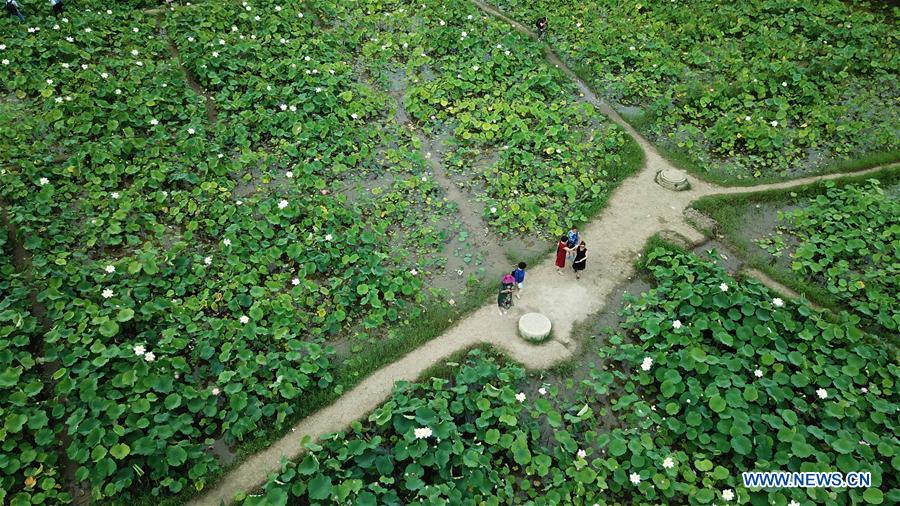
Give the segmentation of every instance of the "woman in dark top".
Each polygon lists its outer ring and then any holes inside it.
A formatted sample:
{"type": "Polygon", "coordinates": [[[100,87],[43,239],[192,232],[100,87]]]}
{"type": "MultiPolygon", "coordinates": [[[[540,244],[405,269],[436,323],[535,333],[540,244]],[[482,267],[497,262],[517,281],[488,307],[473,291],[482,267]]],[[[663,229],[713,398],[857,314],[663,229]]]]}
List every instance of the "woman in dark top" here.
{"type": "Polygon", "coordinates": [[[540,17],[536,22],[536,26],[539,39],[543,39],[547,25],[547,17],[540,17]]]}
{"type": "Polygon", "coordinates": [[[580,279],[580,271],[584,270],[586,266],[587,250],[585,241],[581,241],[577,248],[575,251],[575,257],[572,264],[573,269],[575,272],[576,279],[580,279]]]}
{"type": "Polygon", "coordinates": [[[515,279],[511,274],[507,274],[502,278],[500,290],[498,294],[498,306],[500,316],[505,315],[512,305],[512,296],[515,284],[515,279]]]}

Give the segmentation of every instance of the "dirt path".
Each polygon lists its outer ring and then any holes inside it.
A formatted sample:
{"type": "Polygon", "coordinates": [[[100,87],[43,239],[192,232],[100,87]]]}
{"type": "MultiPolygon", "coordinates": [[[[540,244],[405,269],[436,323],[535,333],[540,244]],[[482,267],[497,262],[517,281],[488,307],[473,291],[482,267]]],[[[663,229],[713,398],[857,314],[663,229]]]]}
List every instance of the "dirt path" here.
{"type": "MultiPolygon", "coordinates": [[[[703,196],[719,193],[736,193],[803,185],[823,179],[834,179],[843,175],[835,174],[755,187],[725,188],[691,178],[692,189],[682,192],[668,191],[654,182],[657,171],[673,167],[640,135],[599,98],[548,49],[548,59],[574,80],[586,100],[594,104],[632,135],[645,152],[645,163],[640,172],[628,178],[614,191],[602,213],[583,228],[582,233],[588,245],[587,269],[578,281],[570,270],[558,275],[551,255],[528,272],[522,297],[507,316],[499,316],[495,305],[490,303],[470,315],[445,333],[412,351],[397,361],[378,370],[332,404],[299,422],[285,436],[226,475],[217,486],[190,503],[196,505],[230,504],[236,492],[252,490],[262,484],[270,473],[276,473],[284,459],[296,459],[302,452],[300,442],[306,435],[314,439],[344,429],[353,421],[363,418],[388,398],[397,380],[416,380],[426,370],[455,353],[482,343],[491,344],[530,369],[545,369],[568,359],[576,352],[578,344],[571,335],[574,324],[601,310],[614,288],[634,275],[633,263],[650,236],[664,230],[675,231],[695,243],[703,242],[704,236],[685,221],[683,214],[692,201],[703,196]],[[553,323],[553,340],[540,345],[528,344],[517,336],[517,317],[532,310],[544,313],[553,323]]],[[[507,19],[481,2],[473,0],[475,4],[491,14],[507,19]]],[[[525,28],[512,21],[517,29],[531,35],[525,28]]],[[[872,170],[843,176],[864,174],[872,170]]]]}

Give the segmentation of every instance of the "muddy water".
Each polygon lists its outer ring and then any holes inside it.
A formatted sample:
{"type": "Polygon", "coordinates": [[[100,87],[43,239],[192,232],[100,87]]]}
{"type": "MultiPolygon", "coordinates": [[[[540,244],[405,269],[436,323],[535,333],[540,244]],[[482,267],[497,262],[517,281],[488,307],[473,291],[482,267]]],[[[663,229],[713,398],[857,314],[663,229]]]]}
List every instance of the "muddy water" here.
{"type": "MultiPolygon", "coordinates": [[[[421,143],[420,151],[428,170],[443,190],[445,199],[457,208],[457,222],[445,223],[448,239],[440,256],[446,259],[443,272],[434,274],[429,282],[432,287],[445,290],[451,295],[461,293],[471,275],[484,281],[493,278],[512,268],[500,240],[492,231],[482,217],[483,205],[475,200],[474,196],[460,187],[468,186],[469,179],[461,178],[452,178],[445,167],[446,154],[452,151],[453,136],[446,130],[430,138],[419,131],[414,130],[421,143]]],[[[412,121],[403,103],[407,87],[407,76],[404,70],[396,70],[387,74],[389,92],[396,102],[395,119],[399,125],[411,125],[412,121]]]]}

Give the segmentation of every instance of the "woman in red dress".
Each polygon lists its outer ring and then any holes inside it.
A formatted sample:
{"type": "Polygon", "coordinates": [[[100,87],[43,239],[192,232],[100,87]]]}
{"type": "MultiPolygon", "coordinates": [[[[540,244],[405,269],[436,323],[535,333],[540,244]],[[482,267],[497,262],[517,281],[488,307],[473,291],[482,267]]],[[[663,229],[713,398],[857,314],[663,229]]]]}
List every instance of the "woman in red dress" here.
{"type": "Polygon", "coordinates": [[[566,257],[567,253],[572,250],[567,247],[568,237],[564,234],[560,239],[557,250],[556,257],[555,265],[556,265],[558,274],[563,274],[562,269],[565,269],[566,257]]]}

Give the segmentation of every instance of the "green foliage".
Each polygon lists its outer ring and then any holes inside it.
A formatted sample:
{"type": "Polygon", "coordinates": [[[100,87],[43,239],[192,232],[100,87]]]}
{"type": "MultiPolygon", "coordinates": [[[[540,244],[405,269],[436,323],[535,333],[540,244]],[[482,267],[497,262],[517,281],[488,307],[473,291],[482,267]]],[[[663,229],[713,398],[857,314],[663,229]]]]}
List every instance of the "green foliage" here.
{"type": "Polygon", "coordinates": [[[878,181],[873,179],[862,185],[852,185],[838,188],[831,182],[826,183],[824,192],[810,199],[805,206],[782,215],[789,233],[798,239],[799,244],[792,254],[791,268],[798,274],[825,286],[830,293],[865,317],[870,318],[889,331],[896,332],[900,326],[900,302],[897,297],[900,290],[900,228],[897,218],[900,214],[900,201],[885,194],[878,181]]]}
{"type": "MultiPolygon", "coordinates": [[[[338,391],[329,337],[358,328],[377,336],[422,314],[424,271],[436,264],[446,236],[439,223],[454,215],[419,151],[417,135],[394,119],[396,104],[383,82],[390,71],[407,68],[411,87],[403,99],[415,121],[427,129],[451,123],[456,136],[483,147],[509,144],[520,164],[532,152],[537,164],[559,164],[552,176],[535,168],[535,184],[518,197],[512,187],[529,179],[525,163],[515,177],[479,196],[486,206],[529,208],[528,214],[501,213],[494,224],[503,232],[556,230],[568,217],[582,220],[623,173],[617,157],[626,137],[604,124],[594,129],[604,142],[589,142],[587,128],[603,121],[591,108],[569,108],[572,89],[558,72],[550,73],[536,45],[521,36],[507,36],[498,23],[466,18],[477,11],[466,2],[429,2],[424,10],[412,2],[216,2],[144,12],[153,2],[105,2],[86,0],[62,20],[29,12],[26,25],[3,18],[0,123],[0,201],[19,233],[2,253],[22,247],[32,261],[27,273],[4,264],[0,357],[3,493],[19,502],[67,502],[66,487],[84,483],[95,500],[161,496],[204,488],[221,469],[209,446],[219,439],[229,444],[279,432],[311,401],[338,391]],[[516,56],[498,64],[496,82],[469,87],[449,78],[492,54],[493,38],[502,36],[516,56]],[[439,70],[439,86],[427,92],[449,96],[448,109],[425,112],[424,81],[413,82],[427,64],[439,70]],[[30,312],[31,291],[45,308],[52,328],[40,330],[30,312]],[[469,48],[457,56],[453,50],[462,25],[471,26],[469,48]],[[503,109],[491,112],[490,86],[504,90],[503,109]],[[414,10],[428,16],[427,25],[405,14],[414,10]],[[578,141],[575,155],[555,148],[578,141]],[[447,18],[448,27],[438,29],[437,18],[447,18]],[[74,476],[60,476],[63,462],[74,476]]],[[[338,371],[355,380],[374,365],[354,359],[338,371]]],[[[384,343],[391,353],[401,353],[399,340],[384,343]]],[[[471,69],[465,79],[479,80],[471,69]]]]}
{"type": "Polygon", "coordinates": [[[527,385],[523,370],[513,365],[501,366],[476,351],[449,381],[435,378],[419,384],[403,385],[363,423],[311,445],[300,463],[290,463],[248,504],[266,504],[351,502],[355,504],[482,501],[488,504],[628,503],[633,504],[703,504],[720,501],[724,490],[733,490],[739,502],[787,504],[791,500],[852,504],[899,497],[893,475],[896,471],[897,364],[881,345],[855,325],[859,320],[845,313],[834,323],[806,306],[774,299],[768,290],[754,281],[740,284],[715,265],[688,254],[665,248],[654,248],[645,264],[658,285],[625,308],[624,335],[613,336],[599,351],[607,367],[589,371],[589,379],[568,387],[527,385]],[[839,491],[747,490],[740,485],[740,471],[854,471],[871,470],[874,488],[839,491]],[[611,427],[605,418],[612,414],[620,421],[611,427]]]}
{"type": "Polygon", "coordinates": [[[492,3],[530,27],[539,16],[549,17],[547,40],[599,91],[620,103],[640,108],[628,113],[665,144],[686,153],[693,163],[721,179],[780,176],[826,168],[832,160],[874,152],[898,151],[898,109],[890,97],[896,95],[900,65],[891,17],[870,9],[868,5],[835,0],[792,2],[769,0],[757,2],[706,2],[697,0],[659,1],[566,0],[549,2],[501,0],[492,3]]]}

